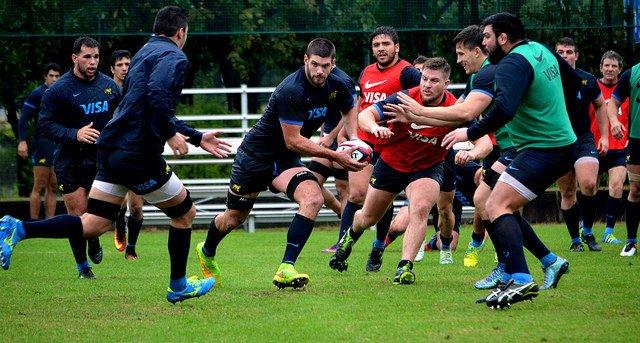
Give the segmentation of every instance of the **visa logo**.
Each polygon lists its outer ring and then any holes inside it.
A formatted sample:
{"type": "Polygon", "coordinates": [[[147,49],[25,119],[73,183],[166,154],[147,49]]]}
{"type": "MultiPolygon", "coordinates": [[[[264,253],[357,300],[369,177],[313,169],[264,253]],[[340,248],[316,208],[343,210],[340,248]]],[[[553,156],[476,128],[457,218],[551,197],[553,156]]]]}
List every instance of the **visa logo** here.
{"type": "Polygon", "coordinates": [[[315,108],[311,110],[309,110],[309,115],[308,119],[312,120],[315,119],[320,119],[326,117],[327,107],[323,107],[321,108],[315,108]]]}
{"type": "Polygon", "coordinates": [[[97,101],[99,102],[84,104],[79,105],[81,106],[83,110],[85,115],[95,114],[100,113],[107,112],[109,109],[108,101],[97,101]]]}
{"type": "Polygon", "coordinates": [[[366,103],[370,103],[372,104],[382,100],[386,100],[386,93],[382,92],[364,92],[364,96],[365,100],[366,103]]]}

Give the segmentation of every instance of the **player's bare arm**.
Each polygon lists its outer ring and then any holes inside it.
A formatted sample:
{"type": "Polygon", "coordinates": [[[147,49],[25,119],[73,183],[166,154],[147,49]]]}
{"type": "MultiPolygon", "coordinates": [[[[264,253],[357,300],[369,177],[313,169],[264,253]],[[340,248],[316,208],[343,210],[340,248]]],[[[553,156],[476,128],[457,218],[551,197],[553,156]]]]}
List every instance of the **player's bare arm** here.
{"type": "Polygon", "coordinates": [[[375,106],[371,106],[366,109],[358,114],[358,124],[361,129],[366,132],[372,133],[375,137],[380,138],[387,139],[391,137],[393,133],[389,128],[378,125],[376,121],[377,115],[375,112],[375,106]]]}

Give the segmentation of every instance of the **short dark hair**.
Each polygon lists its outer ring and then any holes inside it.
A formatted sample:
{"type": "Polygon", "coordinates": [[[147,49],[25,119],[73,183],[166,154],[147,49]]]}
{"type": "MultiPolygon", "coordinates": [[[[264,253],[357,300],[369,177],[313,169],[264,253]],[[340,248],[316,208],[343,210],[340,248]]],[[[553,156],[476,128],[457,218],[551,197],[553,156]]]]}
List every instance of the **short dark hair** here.
{"type": "Polygon", "coordinates": [[[307,46],[305,54],[309,57],[312,55],[315,55],[321,57],[328,57],[335,58],[336,54],[336,50],[334,44],[329,40],[325,38],[315,38],[307,46]]]}
{"type": "Polygon", "coordinates": [[[91,48],[100,48],[100,44],[94,39],[90,37],[86,36],[83,36],[76,39],[73,44],[73,51],[72,49],[73,54],[76,54],[80,53],[82,46],[88,47],[91,48]]]}
{"type": "Polygon", "coordinates": [[[48,63],[43,69],[43,74],[44,76],[48,75],[49,71],[52,70],[59,72],[57,73],[62,73],[62,69],[58,64],[54,63],[48,63]]]}
{"type": "Polygon", "coordinates": [[[509,42],[514,42],[525,39],[525,28],[519,17],[507,12],[503,12],[494,14],[484,19],[481,25],[483,27],[491,25],[496,37],[503,33],[507,35],[509,42]]]}
{"type": "Polygon", "coordinates": [[[426,56],[422,55],[418,55],[414,60],[412,64],[415,66],[417,64],[423,64],[429,59],[426,56]]]}
{"type": "Polygon", "coordinates": [[[574,52],[576,52],[578,51],[578,47],[573,38],[569,37],[562,37],[561,39],[560,37],[556,43],[556,47],[557,45],[572,46],[574,47],[574,52]]]}
{"type": "Polygon", "coordinates": [[[373,39],[378,36],[381,35],[385,35],[390,37],[394,44],[398,44],[398,34],[394,27],[388,26],[380,26],[375,29],[370,36],[370,43],[372,43],[373,39]]]}
{"type": "Polygon", "coordinates": [[[123,58],[126,58],[131,59],[131,55],[129,51],[127,50],[116,50],[111,54],[110,61],[110,66],[115,66],[116,62],[123,58]]]}
{"type": "Polygon", "coordinates": [[[423,69],[437,70],[441,70],[445,76],[446,79],[449,79],[451,70],[451,68],[447,61],[444,58],[440,57],[432,57],[434,58],[429,58],[424,62],[423,69]]]}
{"type": "Polygon", "coordinates": [[[166,6],[159,10],[155,18],[153,29],[153,33],[157,35],[162,35],[168,37],[174,36],[180,28],[186,29],[188,25],[186,12],[182,8],[175,6],[166,6]]]}
{"type": "Polygon", "coordinates": [[[620,70],[622,70],[623,66],[623,60],[621,55],[614,51],[610,50],[604,53],[599,64],[602,65],[604,61],[604,59],[608,59],[617,60],[620,70]]]}
{"type": "Polygon", "coordinates": [[[465,28],[457,34],[453,41],[454,46],[460,43],[466,48],[470,50],[478,47],[483,49],[482,40],[483,42],[483,33],[481,28],[477,25],[470,25],[465,28]]]}

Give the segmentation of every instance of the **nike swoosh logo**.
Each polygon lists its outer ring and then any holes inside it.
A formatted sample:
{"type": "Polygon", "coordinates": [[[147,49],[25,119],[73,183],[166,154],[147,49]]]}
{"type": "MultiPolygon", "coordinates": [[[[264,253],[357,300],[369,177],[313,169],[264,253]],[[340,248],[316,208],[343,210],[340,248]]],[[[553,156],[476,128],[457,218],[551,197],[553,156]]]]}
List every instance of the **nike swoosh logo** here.
{"type": "Polygon", "coordinates": [[[535,59],[539,62],[541,62],[543,57],[543,53],[541,51],[539,56],[534,56],[535,59]]]}
{"type": "Polygon", "coordinates": [[[80,93],[76,93],[78,94],[72,94],[73,97],[76,97],[80,95],[80,93]]]}
{"type": "Polygon", "coordinates": [[[376,86],[380,85],[386,82],[388,80],[385,80],[373,83],[369,83],[370,80],[367,80],[364,86],[365,89],[369,89],[376,86]]]}
{"type": "Polygon", "coordinates": [[[427,128],[432,128],[432,126],[424,125],[419,125],[415,123],[411,123],[410,126],[413,129],[417,130],[427,128]]]}

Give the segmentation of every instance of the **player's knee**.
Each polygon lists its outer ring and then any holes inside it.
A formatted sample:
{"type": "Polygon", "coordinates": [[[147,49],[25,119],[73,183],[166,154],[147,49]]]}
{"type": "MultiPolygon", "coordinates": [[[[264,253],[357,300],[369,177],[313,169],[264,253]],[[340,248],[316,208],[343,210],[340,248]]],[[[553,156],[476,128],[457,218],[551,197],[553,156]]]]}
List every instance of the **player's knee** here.
{"type": "Polygon", "coordinates": [[[324,199],[322,193],[315,191],[311,191],[302,198],[300,202],[300,206],[307,208],[313,211],[319,211],[322,207],[324,203],[324,199]]]}
{"type": "Polygon", "coordinates": [[[595,195],[597,190],[597,186],[595,180],[590,180],[580,185],[580,187],[581,193],[586,196],[593,196],[595,195]]]}
{"type": "Polygon", "coordinates": [[[366,187],[364,190],[360,189],[350,189],[349,192],[349,198],[348,198],[350,202],[355,203],[361,204],[364,202],[366,194],[366,187]]]}
{"type": "Polygon", "coordinates": [[[630,182],[629,191],[629,199],[632,200],[637,201],[639,198],[640,200],[640,183],[638,182],[630,182]]]}

